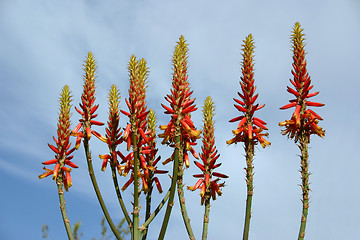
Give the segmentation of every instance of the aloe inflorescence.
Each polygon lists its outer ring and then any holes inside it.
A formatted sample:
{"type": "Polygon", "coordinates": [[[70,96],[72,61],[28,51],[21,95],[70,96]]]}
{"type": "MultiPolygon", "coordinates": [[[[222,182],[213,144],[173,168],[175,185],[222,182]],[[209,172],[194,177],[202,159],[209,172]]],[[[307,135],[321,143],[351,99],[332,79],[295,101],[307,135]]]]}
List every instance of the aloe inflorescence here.
{"type": "Polygon", "coordinates": [[[314,92],[310,93],[313,87],[311,83],[310,75],[307,71],[307,63],[305,57],[305,47],[303,30],[298,22],[296,22],[293,29],[291,37],[293,52],[293,69],[291,72],[294,78],[289,80],[294,87],[287,87],[287,91],[296,97],[288,101],[291,102],[279,109],[284,109],[295,108],[294,112],[290,120],[287,120],[278,124],[281,126],[286,128],[282,130],[282,134],[287,136],[295,141],[300,149],[301,153],[301,167],[300,171],[302,179],[302,201],[303,207],[299,234],[298,239],[304,239],[309,205],[309,175],[310,177],[308,161],[308,145],[310,142],[310,136],[313,134],[321,137],[325,137],[325,131],[317,125],[320,120],[324,120],[320,116],[308,107],[321,107],[325,105],[317,102],[308,101],[309,98],[316,96],[320,92],[314,92]]]}
{"type": "Polygon", "coordinates": [[[263,132],[268,129],[266,126],[266,122],[254,116],[255,112],[263,108],[265,105],[261,105],[256,103],[259,94],[255,94],[256,88],[254,84],[254,63],[253,59],[254,47],[254,43],[252,35],[250,33],[243,42],[242,54],[243,58],[241,70],[242,70],[242,74],[240,84],[241,88],[241,92],[238,92],[240,99],[233,98],[236,103],[234,107],[241,113],[240,116],[231,119],[230,122],[239,122],[237,128],[233,131],[234,137],[226,142],[230,144],[242,142],[244,143],[245,154],[247,167],[245,168],[246,172],[247,194],[245,220],[243,238],[247,240],[249,235],[251,212],[251,208],[253,192],[253,167],[254,149],[256,144],[260,143],[263,148],[270,145],[270,142],[263,138],[269,135],[263,132]]]}

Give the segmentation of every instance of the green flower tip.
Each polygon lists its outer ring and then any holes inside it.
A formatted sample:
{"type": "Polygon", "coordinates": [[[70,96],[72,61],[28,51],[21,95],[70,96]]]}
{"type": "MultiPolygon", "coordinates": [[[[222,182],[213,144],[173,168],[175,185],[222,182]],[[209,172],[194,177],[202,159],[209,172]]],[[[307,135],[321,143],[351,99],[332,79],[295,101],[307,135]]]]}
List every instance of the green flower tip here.
{"type": "Polygon", "coordinates": [[[87,57],[83,64],[86,75],[85,78],[87,80],[94,81],[95,79],[96,63],[93,55],[92,52],[89,52],[87,57]]]}
{"type": "Polygon", "coordinates": [[[135,56],[133,54],[130,58],[128,65],[128,69],[131,81],[137,81],[138,84],[141,84],[145,86],[146,81],[149,74],[149,68],[147,67],[147,63],[145,59],[143,57],[141,60],[137,60],[135,56]]]}
{"type": "Polygon", "coordinates": [[[182,69],[183,67],[186,68],[186,63],[188,55],[188,45],[185,40],[183,35],[181,35],[177,44],[174,51],[173,58],[172,62],[173,62],[174,69],[182,69]]]}
{"type": "Polygon", "coordinates": [[[203,118],[204,123],[211,124],[212,126],[213,122],[213,119],[215,108],[214,104],[210,96],[208,96],[205,101],[204,103],[203,112],[203,118]]]}
{"type": "Polygon", "coordinates": [[[297,21],[294,25],[293,30],[295,32],[302,32],[303,30],[301,27],[300,23],[298,22],[297,21]]]}
{"type": "Polygon", "coordinates": [[[139,71],[140,79],[141,79],[145,82],[147,80],[149,73],[149,68],[147,66],[147,61],[143,58],[139,61],[138,66],[139,64],[139,71]]]}
{"type": "Polygon", "coordinates": [[[109,95],[108,99],[109,99],[110,112],[118,112],[119,110],[120,97],[120,93],[115,84],[114,83],[111,87],[110,92],[109,90],[109,95]]]}
{"type": "Polygon", "coordinates": [[[299,46],[304,46],[303,40],[304,42],[305,38],[304,39],[305,34],[303,32],[303,28],[301,28],[301,26],[299,22],[296,22],[293,28],[292,34],[291,35],[291,39],[294,46],[295,47],[301,45],[299,46]]]}
{"type": "Polygon", "coordinates": [[[252,34],[249,34],[243,41],[242,47],[243,45],[242,51],[243,51],[242,55],[244,59],[252,58],[252,54],[253,56],[255,45],[254,47],[254,42],[252,34]]]}
{"type": "Polygon", "coordinates": [[[150,110],[147,117],[148,126],[147,128],[155,133],[157,119],[154,111],[152,110],[154,109],[150,109],[150,110]]]}
{"type": "Polygon", "coordinates": [[[70,111],[72,99],[71,93],[70,89],[68,85],[65,85],[62,90],[59,100],[60,104],[60,112],[63,114],[70,115],[70,111]]]}

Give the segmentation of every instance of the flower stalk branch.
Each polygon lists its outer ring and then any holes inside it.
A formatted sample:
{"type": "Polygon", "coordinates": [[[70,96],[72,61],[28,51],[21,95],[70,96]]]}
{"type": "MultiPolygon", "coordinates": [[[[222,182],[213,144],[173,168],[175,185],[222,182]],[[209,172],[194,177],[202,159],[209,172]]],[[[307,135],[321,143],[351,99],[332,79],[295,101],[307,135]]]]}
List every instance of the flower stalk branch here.
{"type": "Polygon", "coordinates": [[[239,121],[238,125],[236,130],[232,130],[235,137],[227,142],[229,144],[240,142],[244,142],[245,155],[247,167],[245,168],[246,174],[247,193],[245,217],[243,237],[244,240],[248,240],[249,236],[250,223],[253,192],[253,168],[254,148],[256,144],[260,143],[264,149],[271,143],[264,139],[264,136],[268,136],[268,133],[263,133],[264,130],[267,130],[266,122],[258,118],[253,116],[255,112],[263,108],[266,105],[260,105],[255,103],[258,97],[258,94],[255,95],[256,86],[254,84],[254,75],[253,62],[254,44],[252,35],[250,33],[243,42],[242,55],[243,59],[241,68],[242,74],[240,84],[242,92],[238,92],[240,99],[234,99],[236,109],[243,114],[238,117],[231,119],[230,122],[234,122],[239,121]]]}
{"type": "Polygon", "coordinates": [[[165,99],[170,103],[170,108],[163,104],[162,105],[166,114],[171,114],[171,121],[166,125],[161,125],[160,129],[165,131],[158,136],[163,139],[162,144],[166,144],[175,149],[172,156],[163,162],[163,164],[173,161],[173,171],[170,195],[160,234],[158,239],[163,239],[165,234],[173,204],[174,204],[173,199],[175,192],[176,185],[177,185],[180,204],[181,206],[183,219],[190,239],[194,238],[190,224],[190,221],[187,215],[185,205],[185,199],[183,195],[182,182],[184,165],[189,168],[189,161],[188,150],[195,158],[199,158],[192,146],[196,145],[195,141],[199,138],[201,131],[197,130],[192,122],[190,114],[197,109],[194,103],[195,99],[191,97],[192,91],[190,91],[187,71],[188,45],[183,36],[180,36],[174,51],[172,62],[173,62],[173,74],[171,94],[166,96],[165,99]]]}
{"type": "Polygon", "coordinates": [[[71,145],[70,141],[71,129],[70,131],[71,103],[72,99],[71,98],[69,86],[65,85],[62,90],[59,101],[60,103],[60,110],[59,114],[57,134],[57,138],[53,137],[56,144],[56,146],[49,144],[48,145],[52,151],[56,154],[54,159],[43,162],[44,165],[48,165],[55,164],[54,170],[48,169],[44,167],[45,173],[39,175],[39,179],[41,179],[51,175],[53,175],[53,180],[55,180],[57,185],[58,192],[60,204],[60,208],[63,220],[68,237],[70,240],[74,239],[69,220],[67,214],[65,205],[64,192],[64,187],[66,191],[72,186],[71,175],[70,176],[71,168],[64,166],[67,165],[74,168],[78,168],[79,167],[70,160],[74,157],[70,155],[76,149],[74,148],[69,149],[71,145]]]}
{"type": "Polygon", "coordinates": [[[86,161],[87,159],[88,170],[93,187],[105,217],[110,227],[114,234],[117,239],[121,239],[121,236],[118,230],[114,224],[110,216],[103,199],[99,188],[97,182],[93,168],[92,159],[89,147],[89,141],[92,134],[96,136],[100,134],[95,131],[90,130],[92,125],[102,126],[104,124],[93,119],[97,117],[95,113],[99,105],[94,105],[95,101],[95,75],[96,67],[95,60],[91,52],[89,52],[84,64],[84,68],[85,74],[83,78],[84,79],[83,92],[81,98],[80,109],[75,107],[76,111],[83,117],[79,121],[79,123],[72,132],[72,135],[77,137],[76,146],[78,148],[82,138],[85,151],[86,161]],[[82,131],[79,130],[82,128],[82,131]]]}
{"type": "Polygon", "coordinates": [[[189,190],[194,191],[197,189],[201,189],[200,193],[201,199],[201,205],[204,205],[205,211],[203,221],[203,227],[202,238],[203,240],[207,239],[208,228],[209,222],[210,204],[210,200],[216,200],[217,195],[222,196],[221,188],[225,186],[225,182],[219,183],[221,178],[228,178],[228,176],[224,174],[213,171],[222,165],[216,162],[220,155],[216,149],[215,142],[215,134],[214,136],[215,126],[214,128],[215,121],[213,120],[214,116],[215,107],[213,101],[209,95],[204,102],[203,113],[203,124],[202,153],[199,154],[200,158],[203,162],[198,162],[194,161],[195,165],[202,171],[202,174],[198,174],[192,175],[196,178],[200,178],[194,186],[188,187],[189,190]]]}
{"type": "Polygon", "coordinates": [[[282,131],[282,135],[286,135],[297,143],[301,153],[301,166],[300,170],[302,181],[301,187],[302,189],[302,213],[298,240],[304,240],[309,204],[309,193],[310,189],[309,184],[309,175],[310,177],[308,159],[308,145],[310,142],[310,136],[314,134],[324,138],[325,131],[317,125],[319,120],[323,120],[320,116],[310,109],[306,108],[310,106],[315,107],[321,107],[325,105],[321,103],[308,101],[309,98],[316,96],[320,92],[308,93],[314,87],[311,84],[311,80],[306,68],[304,36],[303,30],[297,21],[294,26],[291,38],[293,50],[293,67],[292,74],[294,78],[290,80],[294,88],[288,86],[287,91],[295,96],[295,99],[288,100],[290,103],[280,108],[281,109],[295,108],[294,112],[290,120],[279,123],[279,125],[286,128],[282,131]]]}
{"type": "Polygon", "coordinates": [[[120,101],[120,94],[116,86],[112,84],[109,94],[109,119],[107,123],[106,134],[104,137],[96,132],[92,132],[96,137],[108,145],[109,154],[103,155],[99,155],[100,158],[104,160],[101,169],[104,172],[109,161],[111,167],[112,175],[113,182],[119,203],[124,215],[127,222],[131,229],[132,226],[132,222],[128,213],[122,197],[118,183],[117,176],[117,171],[121,176],[122,172],[122,168],[119,163],[116,150],[117,146],[123,142],[122,133],[119,125],[120,115],[119,103],[120,101]]]}
{"type": "Polygon", "coordinates": [[[59,176],[57,183],[58,194],[59,196],[60,208],[63,220],[67,234],[69,240],[74,240],[74,238],[70,224],[70,222],[68,218],[65,203],[65,201],[63,187],[62,176],[59,176]]]}

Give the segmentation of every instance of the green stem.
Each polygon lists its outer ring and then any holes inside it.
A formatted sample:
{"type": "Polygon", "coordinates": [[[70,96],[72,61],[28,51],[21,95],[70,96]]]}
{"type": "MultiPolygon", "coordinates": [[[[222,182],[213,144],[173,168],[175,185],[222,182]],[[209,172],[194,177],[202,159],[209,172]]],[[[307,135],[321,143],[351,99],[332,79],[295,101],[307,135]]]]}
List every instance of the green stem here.
{"type": "Polygon", "coordinates": [[[308,155],[308,141],[306,136],[300,138],[300,143],[299,147],[301,151],[301,170],[300,170],[302,178],[302,201],[303,205],[302,212],[301,223],[299,233],[298,240],[303,240],[305,236],[305,231],[307,219],[309,204],[309,190],[310,192],[309,183],[309,178],[310,172],[309,174],[308,155]]]}
{"type": "Polygon", "coordinates": [[[206,199],[205,202],[205,210],[203,223],[203,227],[202,240],[206,240],[207,239],[208,227],[209,220],[210,206],[210,199],[206,199]]]}
{"type": "MultiPolygon", "coordinates": [[[[150,181],[148,182],[149,190],[146,196],[146,209],[145,218],[145,222],[150,218],[151,214],[151,208],[152,194],[153,188],[152,183],[153,185],[152,181],[150,181]]],[[[143,230],[142,240],[146,240],[147,234],[147,232],[148,228],[147,228],[143,230]]],[[[152,180],[154,174],[150,174],[149,178],[152,180]]]]}
{"type": "Polygon", "coordinates": [[[245,216],[244,229],[243,236],[243,240],[248,240],[249,238],[250,221],[251,217],[251,209],[253,193],[253,162],[254,150],[254,146],[253,142],[249,140],[245,142],[245,148],[246,158],[247,168],[245,168],[246,172],[247,193],[246,208],[245,216]]]}
{"type": "Polygon", "coordinates": [[[163,199],[159,204],[157,208],[155,210],[153,214],[146,220],[144,224],[141,225],[140,229],[144,231],[147,227],[152,221],[160,211],[165,204],[168,199],[170,195],[170,191],[171,187],[166,194],[163,199]]]}
{"type": "Polygon", "coordinates": [[[178,182],[178,194],[180,205],[182,215],[185,226],[189,237],[189,239],[193,240],[195,239],[190,222],[190,218],[188,216],[186,208],[184,195],[183,184],[183,178],[182,169],[180,169],[182,164],[180,165],[179,166],[179,174],[177,184],[178,182]]]}
{"type": "Polygon", "coordinates": [[[115,166],[111,165],[112,172],[112,176],[114,185],[118,199],[119,203],[124,215],[127,222],[130,227],[132,226],[132,222],[128,213],[126,207],[122,198],[118,183],[115,166]]]}
{"type": "Polygon", "coordinates": [[[134,177],[134,195],[133,216],[133,224],[134,226],[132,230],[133,230],[133,239],[136,240],[140,240],[141,236],[141,232],[139,229],[139,213],[140,209],[139,204],[139,178],[138,174],[139,170],[139,150],[137,146],[137,140],[136,135],[134,131],[132,131],[133,150],[134,154],[134,171],[133,169],[134,177]]]}
{"type": "Polygon", "coordinates": [[[173,163],[174,161],[173,169],[172,180],[171,184],[169,200],[167,206],[167,207],[162,225],[159,236],[158,240],[163,240],[164,238],[167,227],[172,209],[174,202],[174,198],[178,173],[179,161],[180,141],[180,136],[179,131],[177,131],[178,133],[175,137],[175,145],[174,158],[173,163]]]}
{"type": "Polygon", "coordinates": [[[91,154],[89,150],[89,144],[87,136],[85,136],[83,141],[85,150],[86,160],[87,158],[88,169],[92,184],[99,202],[105,217],[109,225],[115,236],[118,240],[122,239],[118,230],[114,224],[109,214],[104,202],[100,191],[97,182],[94,172],[92,162],[91,154]]]}
{"type": "Polygon", "coordinates": [[[73,234],[71,228],[69,220],[67,216],[66,208],[65,203],[63,187],[62,176],[58,176],[59,179],[57,180],[58,196],[59,194],[60,208],[61,212],[67,234],[69,240],[74,240],[73,234]]]}
{"type": "Polygon", "coordinates": [[[251,213],[252,195],[247,194],[246,207],[245,222],[244,227],[243,240],[248,240],[249,236],[250,223],[251,213]]]}

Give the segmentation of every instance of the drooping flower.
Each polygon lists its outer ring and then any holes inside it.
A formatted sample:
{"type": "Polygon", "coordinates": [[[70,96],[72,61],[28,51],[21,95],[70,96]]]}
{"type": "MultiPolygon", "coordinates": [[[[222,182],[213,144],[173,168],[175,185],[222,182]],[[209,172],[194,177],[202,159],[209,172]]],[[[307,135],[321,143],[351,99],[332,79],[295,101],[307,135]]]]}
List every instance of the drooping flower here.
{"type": "Polygon", "coordinates": [[[75,109],[82,117],[82,119],[79,119],[79,123],[72,132],[72,135],[77,137],[76,144],[76,149],[78,149],[81,142],[81,138],[87,136],[87,139],[90,139],[92,131],[91,128],[92,125],[96,125],[100,126],[104,125],[104,123],[94,120],[97,116],[95,113],[99,106],[100,105],[95,105],[95,81],[96,65],[95,60],[91,52],[89,52],[84,64],[84,68],[85,74],[83,77],[84,81],[83,88],[83,92],[81,98],[81,103],[79,104],[80,108],[75,107],[75,109]]]}
{"type": "Polygon", "coordinates": [[[253,54],[254,52],[254,44],[252,35],[251,34],[245,38],[242,51],[243,49],[242,57],[243,55],[242,69],[242,75],[240,83],[241,88],[242,92],[238,92],[240,99],[234,99],[236,109],[241,112],[241,115],[230,120],[230,122],[235,122],[239,121],[237,129],[233,130],[234,137],[226,142],[230,145],[234,143],[250,141],[255,144],[260,143],[264,148],[271,143],[263,138],[269,134],[262,131],[269,129],[266,126],[266,122],[254,116],[255,112],[263,108],[265,105],[260,105],[255,103],[258,97],[258,94],[255,94],[256,88],[254,84],[253,54]]]}
{"type": "Polygon", "coordinates": [[[280,108],[282,110],[295,107],[295,109],[290,120],[286,120],[278,125],[283,126],[286,128],[282,131],[282,135],[286,135],[297,142],[299,139],[300,133],[303,131],[310,142],[310,135],[315,134],[321,137],[324,137],[325,131],[317,125],[319,120],[323,120],[320,116],[308,107],[321,107],[325,105],[317,102],[308,101],[309,98],[316,96],[319,92],[309,93],[313,86],[311,83],[310,75],[307,71],[307,65],[305,57],[305,51],[304,36],[300,24],[296,23],[294,27],[291,40],[293,45],[293,69],[291,72],[294,78],[289,80],[294,87],[287,87],[288,92],[294,95],[294,99],[289,100],[290,103],[280,108]]]}
{"type": "Polygon", "coordinates": [[[216,195],[222,195],[220,188],[224,186],[224,183],[217,183],[222,178],[228,178],[228,176],[222,173],[214,172],[214,169],[218,168],[222,164],[216,162],[220,155],[216,149],[215,143],[214,128],[214,123],[213,119],[214,113],[215,108],[213,103],[211,97],[207,97],[204,104],[203,113],[203,120],[204,124],[203,128],[202,151],[199,155],[202,163],[194,161],[196,166],[202,171],[202,174],[198,174],[192,175],[197,178],[200,178],[194,186],[187,188],[193,191],[197,189],[201,189],[201,204],[205,204],[203,203],[211,198],[214,200],[216,199],[216,195]],[[214,181],[212,177],[216,177],[214,181]]]}
{"type": "MultiPolygon", "coordinates": [[[[196,145],[196,141],[200,136],[201,131],[197,130],[196,129],[192,120],[191,119],[191,112],[197,110],[195,103],[195,98],[191,98],[192,91],[190,91],[187,70],[188,46],[183,36],[181,36],[174,51],[173,58],[173,68],[174,72],[173,74],[171,94],[166,96],[165,99],[170,103],[170,107],[163,104],[161,104],[164,109],[166,114],[171,114],[171,121],[166,125],[160,125],[160,129],[165,131],[158,136],[163,139],[162,144],[167,144],[174,147],[176,134],[180,134],[181,138],[181,142],[184,146],[185,150],[183,154],[186,167],[189,167],[188,155],[187,151],[190,151],[195,158],[199,158],[192,146],[196,145]]],[[[163,165],[173,160],[173,156],[164,161],[163,165]]]]}
{"type": "Polygon", "coordinates": [[[54,159],[43,162],[42,164],[47,165],[55,164],[54,170],[44,167],[43,169],[47,171],[39,176],[39,179],[41,179],[51,175],[53,175],[53,179],[59,181],[64,184],[65,191],[68,191],[68,188],[72,186],[71,175],[70,176],[71,168],[68,167],[77,168],[79,167],[70,160],[74,157],[71,155],[76,148],[71,148],[70,137],[71,133],[70,126],[70,119],[71,115],[70,111],[71,105],[71,93],[67,84],[63,89],[59,99],[60,105],[60,109],[58,122],[57,127],[57,138],[53,136],[56,146],[48,144],[49,148],[56,154],[54,159]],[[69,167],[64,166],[68,165],[69,167]]]}

